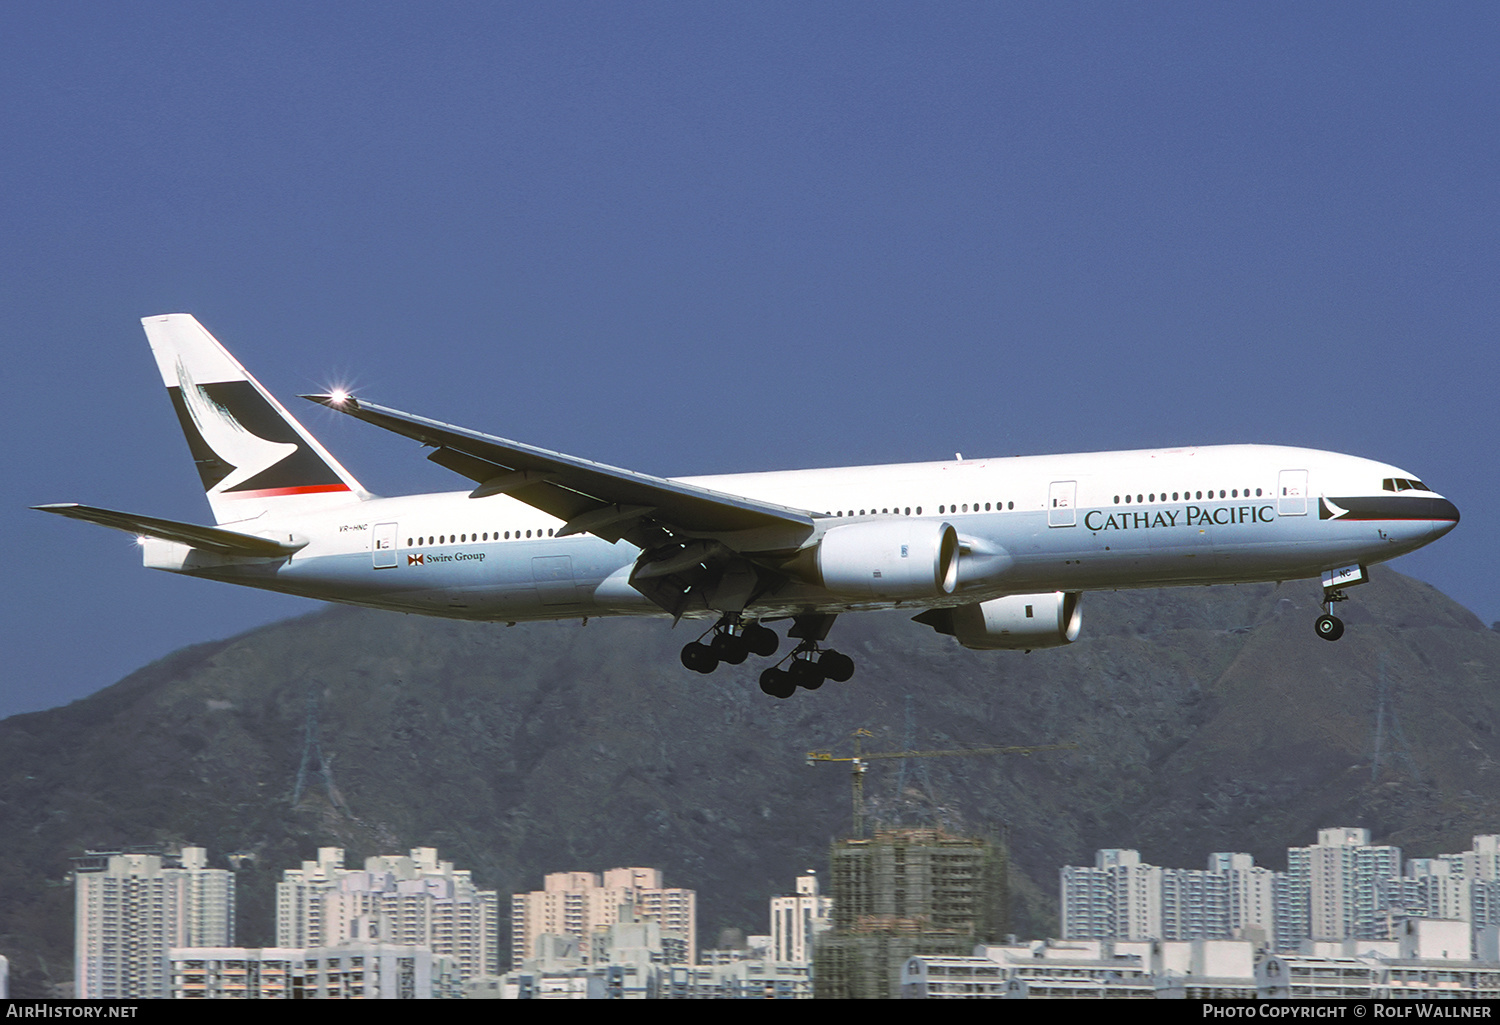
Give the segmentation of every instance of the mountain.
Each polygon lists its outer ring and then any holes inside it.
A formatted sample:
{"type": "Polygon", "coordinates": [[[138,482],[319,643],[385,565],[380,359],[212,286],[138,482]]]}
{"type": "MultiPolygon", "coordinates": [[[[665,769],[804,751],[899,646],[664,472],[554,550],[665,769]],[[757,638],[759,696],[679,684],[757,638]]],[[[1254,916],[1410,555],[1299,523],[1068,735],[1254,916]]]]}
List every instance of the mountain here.
{"type": "Polygon", "coordinates": [[[876,763],[865,779],[874,816],[1005,835],[1011,850],[1012,932],[1036,937],[1055,932],[1058,867],[1091,862],[1096,847],[1137,847],[1151,863],[1197,867],[1211,851],[1249,851],[1266,867],[1285,868],[1285,847],[1312,843],[1319,826],[1364,826],[1413,857],[1468,848],[1471,834],[1500,831],[1500,636],[1428,585],[1380,569],[1339,610],[1350,629],[1333,645],[1313,636],[1317,583],[1086,594],[1083,639],[1064,649],[1026,653],[973,653],[898,614],[842,617],[829,640],[858,661],[855,679],[778,701],[758,691],[759,659],[704,677],[680,668],[676,653],[700,628],[630,620],[520,625],[467,624],[336,607],[219,642],[184,649],[79,702],[0,721],[0,952],[10,957],[13,996],[44,996],[71,979],[71,856],[117,845],[202,843],[219,866],[228,852],[251,852],[239,872],[239,943],[271,943],[274,880],[321,845],[345,846],[349,863],[427,845],[502,893],[539,888],[546,872],[645,865],[663,868],[668,884],[698,890],[701,943],[713,946],[722,930],[766,931],[767,898],[788,891],[801,870],[826,867],[828,844],[850,828],[850,778],[841,763],[808,765],[808,750],[851,751],[851,732],[866,728],[865,751],[1077,743],[1073,751],[876,763]],[[327,772],[308,765],[299,801],[292,801],[312,724],[327,772]]]}

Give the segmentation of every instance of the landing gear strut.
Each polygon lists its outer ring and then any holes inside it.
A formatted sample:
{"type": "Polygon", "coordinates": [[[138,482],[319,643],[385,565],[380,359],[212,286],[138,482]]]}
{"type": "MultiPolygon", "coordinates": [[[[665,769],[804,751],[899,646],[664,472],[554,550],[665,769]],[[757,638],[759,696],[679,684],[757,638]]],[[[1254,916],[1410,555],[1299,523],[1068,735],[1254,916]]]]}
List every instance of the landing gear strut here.
{"type": "Polygon", "coordinates": [[[1345,628],[1343,621],[1337,617],[1331,614],[1331,607],[1334,603],[1347,600],[1348,596],[1339,589],[1325,589],[1323,606],[1324,612],[1315,619],[1315,632],[1319,638],[1329,641],[1336,641],[1343,635],[1345,628]]]}

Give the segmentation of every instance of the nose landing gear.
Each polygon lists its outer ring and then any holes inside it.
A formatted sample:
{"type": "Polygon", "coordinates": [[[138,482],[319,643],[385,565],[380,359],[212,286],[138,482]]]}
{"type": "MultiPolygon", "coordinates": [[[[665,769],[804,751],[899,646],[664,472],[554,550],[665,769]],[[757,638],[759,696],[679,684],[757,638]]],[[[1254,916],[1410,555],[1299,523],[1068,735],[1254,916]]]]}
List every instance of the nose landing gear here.
{"type": "Polygon", "coordinates": [[[1331,607],[1334,603],[1348,600],[1348,596],[1339,589],[1335,588],[1325,590],[1323,606],[1324,610],[1323,614],[1317,617],[1314,625],[1315,633],[1319,638],[1329,641],[1336,641],[1344,635],[1345,625],[1341,619],[1331,614],[1331,607]]]}
{"type": "Polygon", "coordinates": [[[1323,596],[1323,614],[1316,619],[1314,625],[1316,636],[1329,641],[1337,641],[1344,634],[1344,622],[1331,614],[1332,604],[1348,600],[1343,588],[1367,582],[1369,578],[1369,570],[1363,564],[1354,564],[1342,568],[1326,571],[1322,574],[1323,596]]]}

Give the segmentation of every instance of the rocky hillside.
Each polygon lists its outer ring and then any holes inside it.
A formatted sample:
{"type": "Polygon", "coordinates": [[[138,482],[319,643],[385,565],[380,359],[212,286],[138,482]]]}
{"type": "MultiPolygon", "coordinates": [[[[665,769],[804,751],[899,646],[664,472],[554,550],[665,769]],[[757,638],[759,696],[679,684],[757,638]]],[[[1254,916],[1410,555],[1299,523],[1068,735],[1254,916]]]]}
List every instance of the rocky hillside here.
{"type": "Polygon", "coordinates": [[[644,620],[506,626],[464,624],[339,608],[179,652],[78,703],[0,722],[0,952],[11,958],[13,996],[41,996],[71,979],[71,856],[110,845],[203,843],[220,866],[230,850],[256,854],[239,873],[239,942],[270,942],[274,878],[321,845],[344,845],[350,861],[427,844],[503,893],[539,887],[544,872],[651,864],[698,893],[702,942],[713,945],[722,929],[764,932],[767,902],[805,868],[826,866],[827,844],[850,828],[849,774],[839,765],[805,763],[808,749],[848,749],[852,730],[870,729],[867,751],[1076,742],[1077,751],[1020,757],[952,757],[912,763],[885,762],[870,770],[866,790],[875,815],[1007,835],[1012,854],[1012,929],[1030,936],[1055,931],[1058,866],[1090,862],[1096,846],[1138,847],[1151,862],[1197,867],[1211,850],[1245,850],[1280,870],[1287,845],[1311,843],[1318,826],[1361,825],[1414,856],[1467,848],[1471,833],[1500,831],[1500,636],[1430,587],[1384,570],[1339,609],[1350,630],[1334,645],[1312,635],[1318,588],[1310,583],[1085,595],[1083,639],[1066,649],[1028,654],[971,652],[900,615],[843,617],[830,640],[859,662],[855,680],[777,702],[757,689],[758,659],[705,678],[681,669],[675,652],[697,631],[644,620]],[[313,772],[299,801],[292,801],[311,717],[333,786],[313,772]]]}

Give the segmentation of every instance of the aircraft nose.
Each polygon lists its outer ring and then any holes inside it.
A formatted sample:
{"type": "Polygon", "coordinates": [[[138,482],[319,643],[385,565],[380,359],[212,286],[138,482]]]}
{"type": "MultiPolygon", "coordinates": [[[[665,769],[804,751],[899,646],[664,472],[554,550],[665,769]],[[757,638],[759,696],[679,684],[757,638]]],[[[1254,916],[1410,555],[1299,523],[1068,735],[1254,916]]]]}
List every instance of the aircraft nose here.
{"type": "Polygon", "coordinates": [[[1457,508],[1450,500],[1442,498],[1430,500],[1432,504],[1432,509],[1430,517],[1433,522],[1430,535],[1434,540],[1451,531],[1458,523],[1461,517],[1457,508]]]}

